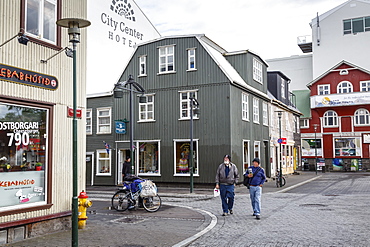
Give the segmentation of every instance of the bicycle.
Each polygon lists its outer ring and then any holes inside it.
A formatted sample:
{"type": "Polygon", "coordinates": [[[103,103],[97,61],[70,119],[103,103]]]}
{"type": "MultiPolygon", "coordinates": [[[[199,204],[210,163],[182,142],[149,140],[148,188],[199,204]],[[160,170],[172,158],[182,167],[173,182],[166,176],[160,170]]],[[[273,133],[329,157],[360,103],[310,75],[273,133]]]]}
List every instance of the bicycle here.
{"type": "Polygon", "coordinates": [[[281,176],[281,180],[280,179],[280,172],[281,171],[277,170],[275,179],[276,183],[277,188],[278,187],[282,187],[285,186],[286,182],[285,176],[283,175],[281,176]],[[280,180],[281,182],[280,184],[280,180]]]}
{"type": "MultiPolygon", "coordinates": [[[[125,181],[122,188],[118,189],[118,190],[113,196],[111,200],[112,208],[118,211],[124,211],[128,209],[130,210],[135,208],[136,203],[140,196],[141,191],[138,187],[138,184],[134,186],[131,186],[132,183],[135,183],[135,181],[125,181]],[[133,187],[137,190],[133,192],[132,188],[133,187]]],[[[158,194],[155,196],[143,197],[142,202],[144,209],[148,212],[155,212],[159,210],[161,206],[161,199],[158,194]]]]}

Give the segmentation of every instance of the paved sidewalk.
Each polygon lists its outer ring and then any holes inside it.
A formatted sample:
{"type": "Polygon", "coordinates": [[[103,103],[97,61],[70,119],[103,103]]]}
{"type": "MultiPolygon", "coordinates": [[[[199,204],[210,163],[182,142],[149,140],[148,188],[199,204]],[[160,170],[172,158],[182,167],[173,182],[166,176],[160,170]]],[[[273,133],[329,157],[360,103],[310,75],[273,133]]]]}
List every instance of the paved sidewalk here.
{"type": "MultiPolygon", "coordinates": [[[[86,229],[79,230],[79,246],[172,246],[192,237],[208,228],[214,223],[215,216],[191,205],[205,204],[212,203],[213,206],[221,207],[218,199],[213,197],[213,187],[205,188],[194,188],[194,193],[189,193],[189,188],[161,187],[157,188],[161,197],[163,205],[159,211],[154,213],[148,213],[142,209],[138,209],[131,211],[117,212],[113,210],[109,210],[110,202],[109,198],[114,194],[116,187],[108,186],[94,186],[86,188],[89,199],[93,201],[93,207],[88,210],[88,217],[86,229]],[[98,200],[99,195],[106,195],[107,198],[98,200]]],[[[71,246],[71,231],[65,231],[25,240],[20,242],[9,244],[4,246],[71,246]]],[[[281,188],[277,188],[274,180],[266,182],[263,189],[265,193],[272,193],[281,191],[285,191],[292,186],[298,185],[311,179],[320,177],[322,175],[314,172],[300,172],[300,175],[288,175],[286,187],[281,188]]],[[[248,190],[241,184],[236,187],[235,191],[236,195],[247,196],[248,190]]]]}

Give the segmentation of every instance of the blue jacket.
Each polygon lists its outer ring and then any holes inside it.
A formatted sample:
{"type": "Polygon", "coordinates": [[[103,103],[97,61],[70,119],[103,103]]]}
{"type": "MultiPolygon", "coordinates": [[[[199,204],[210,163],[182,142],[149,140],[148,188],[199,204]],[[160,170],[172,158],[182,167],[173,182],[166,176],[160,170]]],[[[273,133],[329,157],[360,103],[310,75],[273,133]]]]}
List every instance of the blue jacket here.
{"type": "MultiPolygon", "coordinates": [[[[254,186],[258,186],[264,184],[264,183],[266,180],[265,172],[263,168],[261,167],[257,167],[252,166],[248,167],[251,168],[254,175],[254,177],[252,178],[250,178],[250,184],[254,186]],[[260,168],[260,169],[257,174],[255,173],[258,168],[260,168]]],[[[247,172],[244,174],[247,175],[248,173],[248,169],[247,172]]]]}

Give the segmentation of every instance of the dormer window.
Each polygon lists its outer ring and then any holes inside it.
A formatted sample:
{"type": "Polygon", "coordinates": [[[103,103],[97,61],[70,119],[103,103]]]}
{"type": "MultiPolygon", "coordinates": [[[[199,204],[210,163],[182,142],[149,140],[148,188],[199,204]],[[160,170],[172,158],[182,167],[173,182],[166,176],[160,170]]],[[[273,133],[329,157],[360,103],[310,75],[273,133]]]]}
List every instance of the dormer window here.
{"type": "Polygon", "coordinates": [[[351,83],[348,81],[343,81],[339,83],[337,87],[337,93],[349,93],[353,92],[353,88],[351,83]]]}

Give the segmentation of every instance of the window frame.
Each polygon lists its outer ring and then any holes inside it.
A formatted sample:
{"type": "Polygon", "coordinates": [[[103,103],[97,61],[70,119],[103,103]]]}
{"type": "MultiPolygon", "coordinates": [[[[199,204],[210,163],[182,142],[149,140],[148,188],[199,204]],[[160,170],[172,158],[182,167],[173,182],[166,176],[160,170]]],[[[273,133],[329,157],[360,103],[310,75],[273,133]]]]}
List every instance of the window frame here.
{"type": "Polygon", "coordinates": [[[245,172],[251,164],[250,163],[250,140],[242,140],[242,144],[243,150],[242,149],[243,159],[243,173],[245,173],[245,172]]]}
{"type": "Polygon", "coordinates": [[[139,103],[139,121],[137,122],[151,122],[155,121],[154,114],[155,116],[155,109],[154,98],[155,94],[145,94],[147,95],[143,95],[146,99],[146,103],[139,103]],[[150,119],[148,118],[148,114],[151,113],[152,113],[152,118],[150,119]],[[150,112],[148,109],[149,106],[152,106],[152,110],[150,112]],[[142,118],[142,114],[145,114],[145,119],[142,118]],[[144,111],[142,111],[142,107],[144,106],[145,107],[144,111]],[[150,103],[149,100],[149,96],[152,100],[150,103]]]}
{"type": "MultiPolygon", "coordinates": [[[[61,46],[61,27],[60,27],[55,24],[56,26],[56,41],[52,43],[48,41],[41,39],[40,39],[35,36],[25,32],[25,34],[29,39],[31,42],[50,48],[58,50],[62,49],[61,46]]],[[[21,0],[21,14],[20,27],[21,29],[26,30],[26,1],[28,0],[21,0]]],[[[62,1],[60,0],[55,0],[56,4],[56,20],[57,20],[61,19],[62,1]]]]}
{"type": "Polygon", "coordinates": [[[253,151],[254,155],[254,158],[260,158],[261,150],[260,141],[254,141],[253,151]]]}
{"type": "Polygon", "coordinates": [[[281,79],[281,97],[284,99],[286,99],[285,85],[286,83],[284,79],[282,77],[281,79]]]}
{"type": "Polygon", "coordinates": [[[359,33],[366,32],[370,31],[370,16],[363,16],[365,17],[360,17],[349,19],[347,19],[343,20],[343,35],[351,34],[355,34],[359,33]],[[362,22],[362,30],[354,31],[355,27],[355,26],[354,22],[362,22]],[[346,27],[346,23],[348,25],[349,23],[349,27],[346,27]]]}
{"type": "Polygon", "coordinates": [[[366,81],[360,81],[360,84],[361,92],[366,92],[370,91],[370,80],[366,81]]]}
{"type": "MultiPolygon", "coordinates": [[[[190,172],[182,173],[177,173],[177,164],[180,162],[177,162],[178,157],[179,158],[176,151],[177,143],[183,143],[180,147],[189,143],[189,145],[190,147],[190,139],[175,139],[173,140],[174,146],[174,172],[173,176],[182,177],[186,177],[190,176],[190,172]]],[[[193,176],[199,176],[199,139],[193,139],[193,150],[195,153],[195,155],[193,155],[194,169],[193,176]]],[[[189,152],[190,152],[190,148],[189,148],[189,152]]]]}
{"type": "Polygon", "coordinates": [[[249,121],[249,94],[242,92],[242,120],[247,121],[249,121]]]}
{"type": "Polygon", "coordinates": [[[196,48],[189,48],[188,50],[187,48],[188,62],[188,67],[187,71],[192,71],[197,70],[196,63],[196,48]],[[191,68],[192,62],[193,62],[193,68],[191,68]],[[194,54],[191,54],[191,52],[194,52],[194,54]],[[192,60],[193,57],[193,61],[192,60]]]}
{"type": "Polygon", "coordinates": [[[340,81],[342,82],[338,83],[337,88],[337,93],[340,94],[352,93],[353,91],[353,86],[351,82],[347,81],[340,81]],[[349,85],[344,87],[343,84],[344,84],[346,83],[349,85]],[[349,92],[343,92],[343,90],[347,90],[349,92]]]}
{"type": "Polygon", "coordinates": [[[253,80],[257,81],[258,83],[263,84],[263,66],[261,62],[254,57],[253,60],[253,80]]]}
{"type": "Polygon", "coordinates": [[[146,64],[147,58],[146,60],[147,56],[148,55],[141,55],[143,56],[139,56],[139,77],[147,76],[147,62],[146,64]]]}
{"type": "Polygon", "coordinates": [[[333,147],[334,157],[345,157],[358,156],[362,156],[362,152],[361,137],[333,137],[333,147]],[[350,147],[349,145],[346,147],[338,147],[338,143],[342,142],[346,142],[344,141],[338,141],[341,140],[346,140],[348,143],[348,140],[353,140],[355,141],[351,143],[356,146],[354,147],[350,147]],[[350,150],[354,150],[354,154],[351,155],[350,150]],[[347,154],[348,151],[348,156],[347,154]]]}
{"type": "Polygon", "coordinates": [[[110,107],[101,107],[96,109],[97,116],[96,117],[97,125],[96,134],[111,134],[112,130],[112,108],[110,107]],[[108,118],[109,116],[109,124],[99,124],[99,120],[102,118],[108,118]],[[103,132],[99,131],[101,126],[101,125],[105,125],[109,126],[109,131],[103,132]],[[107,116],[99,116],[99,112],[101,111],[105,111],[107,110],[109,111],[109,115],[107,116]]]}
{"type": "Polygon", "coordinates": [[[160,157],[161,151],[160,144],[160,140],[149,140],[145,141],[143,140],[141,141],[137,141],[137,144],[139,148],[138,151],[137,166],[138,164],[138,175],[153,176],[161,176],[161,168],[160,157]],[[157,172],[141,172],[140,167],[142,160],[141,154],[146,151],[144,149],[146,144],[155,145],[156,145],[157,149],[157,151],[153,154],[148,156],[154,157],[155,160],[156,158],[157,164],[157,172]]]}
{"type": "Polygon", "coordinates": [[[97,149],[96,152],[96,176],[111,176],[112,174],[112,159],[111,161],[112,155],[111,149],[110,148],[108,153],[106,149],[97,149]],[[108,161],[109,165],[109,172],[104,172],[106,173],[100,172],[100,161],[108,161]],[[105,153],[109,156],[106,158],[101,158],[99,154],[101,153],[105,153]]]}
{"type": "Polygon", "coordinates": [[[320,84],[322,85],[317,85],[317,94],[320,95],[325,95],[330,94],[330,84],[320,84]],[[324,88],[327,87],[327,89],[324,88]]]}
{"type": "Polygon", "coordinates": [[[327,110],[323,115],[323,127],[326,128],[331,128],[340,126],[338,124],[339,121],[337,112],[332,110],[327,110]],[[329,113],[333,113],[333,116],[328,116],[329,113]],[[328,123],[332,121],[334,123],[331,125],[328,123]],[[331,119],[333,120],[330,120],[331,119]]]}
{"type": "MultiPolygon", "coordinates": [[[[195,99],[198,99],[198,90],[190,90],[188,91],[179,91],[180,101],[180,116],[179,120],[190,120],[190,94],[193,93],[195,94],[193,95],[195,99]],[[185,99],[182,98],[182,95],[186,93],[187,94],[187,98],[185,99]],[[186,103],[186,109],[183,109],[183,103],[186,103]],[[183,117],[183,111],[186,111],[186,117],[183,117]]],[[[199,119],[199,117],[197,114],[193,114],[193,119],[199,119]]]]}
{"type": "Polygon", "coordinates": [[[366,126],[370,125],[370,115],[369,110],[368,110],[364,108],[359,108],[361,109],[357,109],[354,114],[354,126],[366,126]],[[364,123],[361,123],[361,118],[365,119],[364,120],[364,123]],[[360,115],[360,111],[364,111],[364,113],[360,115]],[[360,119],[360,124],[359,122],[360,119]]]}
{"type": "Polygon", "coordinates": [[[259,98],[255,97],[253,97],[253,122],[257,124],[260,124],[259,115],[259,98]]]}
{"type": "Polygon", "coordinates": [[[299,127],[302,128],[309,128],[309,125],[310,119],[306,118],[300,118],[299,123],[299,127]],[[303,125],[300,124],[303,123],[303,125]]]}
{"type": "Polygon", "coordinates": [[[86,135],[92,135],[92,108],[88,108],[90,109],[86,109],[86,135]],[[88,127],[90,127],[90,131],[88,131],[88,127]],[[90,122],[90,124],[87,123],[90,122]]]}
{"type": "Polygon", "coordinates": [[[264,126],[268,126],[269,125],[268,118],[269,114],[268,113],[268,106],[267,102],[262,102],[263,110],[263,124],[264,126]]]}
{"type": "Polygon", "coordinates": [[[158,59],[159,57],[158,63],[159,61],[158,74],[176,73],[175,66],[175,45],[165,45],[167,46],[162,46],[158,47],[158,55],[159,53],[158,59]],[[170,56],[174,57],[171,59],[174,61],[170,62],[168,61],[170,56]],[[161,71],[161,66],[164,66],[165,70],[163,71],[161,71]],[[172,48],[172,53],[169,53],[169,48],[172,48]],[[164,63],[161,62],[161,58],[164,58],[164,63]],[[169,68],[172,63],[172,70],[169,70],[169,68]],[[161,50],[163,50],[164,48],[164,54],[161,54],[161,50]]]}

